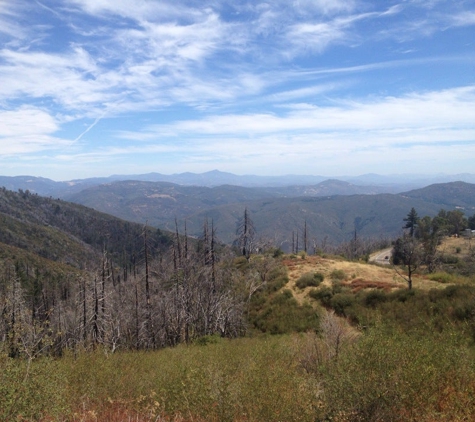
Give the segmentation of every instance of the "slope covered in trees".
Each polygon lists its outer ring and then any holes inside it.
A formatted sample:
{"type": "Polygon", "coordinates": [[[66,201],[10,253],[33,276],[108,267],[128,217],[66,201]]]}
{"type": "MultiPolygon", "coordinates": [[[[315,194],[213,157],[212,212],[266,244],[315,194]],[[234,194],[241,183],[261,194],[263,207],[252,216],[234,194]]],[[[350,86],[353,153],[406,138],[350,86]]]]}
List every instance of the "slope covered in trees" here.
{"type": "Polygon", "coordinates": [[[82,191],[70,199],[133,221],[150,224],[165,229],[174,229],[176,217],[181,222],[187,220],[188,233],[199,237],[203,220],[210,217],[214,220],[218,238],[229,245],[235,240],[235,221],[240,218],[244,208],[248,208],[255,223],[257,233],[289,252],[293,232],[302,231],[306,220],[308,227],[308,241],[320,243],[325,240],[334,245],[351,239],[356,231],[359,236],[376,238],[399,235],[403,227],[401,221],[411,207],[415,207],[423,215],[433,216],[443,207],[451,209],[457,206],[466,206],[470,211],[475,195],[475,185],[459,182],[430,186],[421,190],[408,192],[399,195],[387,194],[363,195],[329,195],[324,192],[334,192],[334,184],[343,190],[349,188],[347,183],[327,181],[313,187],[298,188],[252,189],[233,186],[223,186],[212,188],[181,186],[171,184],[129,181],[100,186],[82,191]],[[459,192],[458,187],[463,188],[463,193],[459,192]]]}
{"type": "Polygon", "coordinates": [[[197,338],[215,334],[225,337],[236,337],[246,332],[245,314],[256,291],[271,278],[269,273],[275,265],[272,257],[264,257],[251,265],[240,266],[234,262],[236,256],[217,242],[213,222],[204,222],[199,240],[181,236],[176,231],[173,235],[115,218],[78,205],[37,196],[30,193],[2,190],[0,197],[0,216],[2,223],[0,230],[0,340],[11,357],[61,353],[65,349],[88,348],[100,345],[110,350],[136,348],[157,348],[191,341],[197,338]]]}
{"type": "MultiPolygon", "coordinates": [[[[78,267],[91,267],[98,264],[103,250],[107,249],[109,255],[117,261],[129,260],[142,249],[142,239],[143,225],[128,222],[83,206],[55,199],[42,197],[27,191],[13,192],[2,188],[0,192],[0,217],[2,221],[0,228],[0,241],[35,253],[46,258],[71,264],[78,267]]],[[[153,229],[149,235],[150,240],[157,247],[168,244],[171,239],[159,230],[153,229]]]]}

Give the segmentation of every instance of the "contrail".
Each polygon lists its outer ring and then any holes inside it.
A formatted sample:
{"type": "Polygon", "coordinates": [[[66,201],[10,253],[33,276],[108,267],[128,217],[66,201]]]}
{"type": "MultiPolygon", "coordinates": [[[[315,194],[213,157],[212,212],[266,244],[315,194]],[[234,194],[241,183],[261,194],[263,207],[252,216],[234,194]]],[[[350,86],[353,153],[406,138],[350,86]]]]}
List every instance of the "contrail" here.
{"type": "Polygon", "coordinates": [[[73,141],[76,142],[78,141],[95,126],[98,122],[104,118],[107,112],[105,110],[104,112],[100,117],[96,118],[94,122],[84,131],[73,141]]]}
{"type": "Polygon", "coordinates": [[[105,117],[108,112],[110,112],[116,108],[125,101],[123,100],[119,100],[114,104],[110,107],[107,107],[101,115],[95,119],[95,121],[84,131],[73,141],[75,142],[79,141],[86,133],[87,133],[100,121],[105,117]]]}
{"type": "Polygon", "coordinates": [[[36,1],[37,4],[45,9],[49,11],[55,15],[61,18],[63,17],[58,12],[51,8],[45,5],[38,1],[36,1]]]}

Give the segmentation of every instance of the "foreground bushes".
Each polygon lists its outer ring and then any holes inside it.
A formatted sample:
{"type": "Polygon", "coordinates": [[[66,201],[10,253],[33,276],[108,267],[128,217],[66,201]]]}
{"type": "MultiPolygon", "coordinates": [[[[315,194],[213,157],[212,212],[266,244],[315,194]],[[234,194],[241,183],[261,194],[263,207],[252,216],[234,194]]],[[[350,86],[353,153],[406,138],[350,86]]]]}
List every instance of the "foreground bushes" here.
{"type": "Polygon", "coordinates": [[[57,361],[46,359],[34,362],[27,377],[24,362],[2,357],[0,373],[9,372],[8,379],[2,378],[0,399],[1,421],[17,420],[138,421],[174,420],[215,421],[261,421],[294,420],[309,421],[313,420],[316,398],[317,380],[304,372],[294,358],[289,337],[271,337],[260,339],[221,340],[204,346],[185,346],[153,352],[121,352],[107,356],[102,351],[80,353],[77,357],[66,356],[57,361]]]}
{"type": "Polygon", "coordinates": [[[337,420],[366,421],[436,421],[473,420],[475,412],[471,399],[475,393],[475,368],[472,350],[467,347],[458,335],[453,332],[440,335],[428,335],[422,332],[409,334],[382,327],[362,337],[356,345],[341,355],[338,361],[326,366],[324,370],[324,391],[327,414],[337,420]]]}
{"type": "Polygon", "coordinates": [[[64,357],[59,360],[43,359],[33,362],[28,372],[26,362],[3,357],[0,361],[1,391],[0,398],[1,420],[76,421],[155,421],[159,420],[196,421],[430,421],[475,420],[475,409],[472,403],[475,392],[475,363],[472,346],[459,332],[446,330],[441,333],[405,332],[387,325],[379,325],[360,334],[341,319],[322,316],[321,335],[310,333],[237,340],[216,339],[203,346],[185,346],[153,352],[120,352],[109,356],[99,351],[64,357]]]}

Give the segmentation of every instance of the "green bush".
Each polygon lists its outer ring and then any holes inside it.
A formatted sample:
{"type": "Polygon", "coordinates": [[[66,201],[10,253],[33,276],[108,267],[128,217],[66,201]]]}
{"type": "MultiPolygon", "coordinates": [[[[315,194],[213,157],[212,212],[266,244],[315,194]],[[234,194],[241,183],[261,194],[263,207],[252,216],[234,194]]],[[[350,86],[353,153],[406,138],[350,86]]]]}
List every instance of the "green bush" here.
{"type": "Polygon", "coordinates": [[[211,335],[208,335],[197,338],[194,342],[194,344],[204,346],[211,344],[215,344],[222,340],[222,339],[219,335],[215,334],[211,335]]]}
{"type": "Polygon", "coordinates": [[[354,294],[350,293],[336,293],[330,301],[330,305],[335,311],[339,315],[343,316],[347,316],[347,310],[355,304],[356,298],[354,294]]]}
{"type": "Polygon", "coordinates": [[[346,274],[343,270],[339,269],[341,270],[334,269],[330,274],[330,278],[333,280],[342,281],[346,279],[346,274]]]}
{"type": "Polygon", "coordinates": [[[278,266],[270,271],[268,277],[267,284],[265,290],[270,293],[274,292],[279,290],[287,284],[289,280],[285,266],[278,266]]]}
{"type": "Polygon", "coordinates": [[[384,292],[377,290],[371,290],[371,291],[365,294],[364,299],[363,301],[365,306],[368,307],[374,308],[381,303],[386,302],[387,298],[387,296],[384,292]]]}
{"type": "Polygon", "coordinates": [[[296,286],[301,289],[308,287],[318,287],[324,279],[324,275],[323,274],[319,272],[313,273],[314,272],[310,272],[302,275],[296,282],[296,286]]]}
{"type": "Polygon", "coordinates": [[[279,248],[275,248],[272,253],[272,255],[274,258],[278,258],[284,255],[284,252],[279,248]]]}
{"type": "Polygon", "coordinates": [[[438,273],[433,273],[428,275],[428,278],[431,280],[436,281],[442,283],[451,283],[454,278],[454,276],[448,273],[444,272],[436,272],[438,273]]]}
{"type": "Polygon", "coordinates": [[[318,330],[318,316],[314,309],[309,305],[299,305],[290,290],[287,289],[274,295],[270,300],[266,301],[260,309],[253,308],[250,313],[250,321],[254,328],[265,333],[276,334],[281,334],[295,332],[303,332],[309,330],[318,330]]]}
{"type": "Polygon", "coordinates": [[[453,255],[442,255],[440,259],[442,264],[449,264],[454,265],[459,263],[459,257],[457,257],[453,255]]]}
{"type": "Polygon", "coordinates": [[[342,351],[337,362],[331,362],[323,369],[324,396],[323,400],[325,417],[320,420],[357,421],[427,421],[472,420],[475,416],[475,409],[471,403],[475,389],[475,383],[467,381],[475,379],[475,364],[468,348],[457,340],[458,334],[451,331],[441,335],[430,333],[425,330],[408,334],[402,331],[379,326],[363,336],[357,344],[342,351]]]}
{"type": "Polygon", "coordinates": [[[71,409],[71,403],[68,403],[64,393],[68,387],[68,382],[62,370],[61,363],[50,358],[42,358],[29,364],[26,360],[8,358],[5,354],[0,354],[0,421],[19,420],[37,420],[68,415],[71,409]]]}
{"type": "Polygon", "coordinates": [[[471,282],[470,278],[459,274],[454,273],[442,272],[434,272],[436,273],[429,274],[427,277],[431,280],[436,281],[440,283],[447,284],[449,283],[454,284],[466,284],[471,282]]]}
{"type": "Polygon", "coordinates": [[[344,289],[344,287],[341,282],[335,281],[333,281],[332,284],[332,290],[333,294],[342,293],[344,289]]]}
{"type": "Polygon", "coordinates": [[[317,399],[315,394],[316,382],[312,377],[304,376],[292,359],[289,337],[271,337],[267,336],[262,338],[247,338],[230,341],[225,339],[215,344],[210,343],[205,347],[192,345],[147,352],[121,352],[107,356],[102,353],[91,353],[81,354],[75,359],[70,358],[62,360],[61,365],[69,368],[68,375],[69,387],[64,389],[75,406],[77,416],[55,420],[100,421],[159,421],[186,420],[219,422],[245,420],[250,422],[265,421],[313,421],[317,399]],[[130,410],[127,417],[116,416],[122,405],[130,410]]]}
{"type": "Polygon", "coordinates": [[[327,287],[322,287],[324,288],[317,289],[313,289],[309,292],[309,296],[313,299],[321,301],[321,302],[324,306],[328,306],[330,305],[330,301],[333,296],[333,293],[331,288],[327,287]]]}

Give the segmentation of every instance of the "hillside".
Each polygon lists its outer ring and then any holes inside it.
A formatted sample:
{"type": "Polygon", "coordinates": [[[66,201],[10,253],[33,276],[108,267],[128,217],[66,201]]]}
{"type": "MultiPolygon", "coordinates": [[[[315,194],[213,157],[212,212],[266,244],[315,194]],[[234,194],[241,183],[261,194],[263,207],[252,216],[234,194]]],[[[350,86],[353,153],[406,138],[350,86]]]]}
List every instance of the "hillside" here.
{"type": "MultiPolygon", "coordinates": [[[[225,185],[282,190],[286,191],[288,187],[297,187],[314,186],[324,182],[338,181],[369,190],[373,193],[396,193],[424,187],[432,184],[462,181],[469,183],[475,183],[475,174],[460,174],[450,175],[442,174],[432,175],[410,174],[395,174],[391,175],[365,174],[357,176],[340,176],[332,177],[305,175],[263,176],[251,175],[240,175],[214,170],[203,173],[193,173],[189,172],[167,175],[155,172],[145,174],[125,175],[114,175],[106,177],[95,177],[65,181],[54,181],[43,177],[25,176],[0,176],[0,185],[10,190],[28,190],[43,196],[52,196],[66,199],[66,196],[74,194],[91,187],[114,182],[131,180],[149,182],[164,182],[187,186],[198,186],[215,187],[225,185]]],[[[328,194],[356,194],[371,193],[365,190],[358,192],[354,190],[345,192],[333,192],[328,194]]]]}
{"type": "MultiPolygon", "coordinates": [[[[358,236],[378,238],[398,236],[402,230],[402,221],[411,207],[415,207],[421,215],[435,215],[440,206],[415,199],[386,194],[379,195],[362,195],[319,197],[279,198],[250,202],[246,204],[256,229],[258,237],[270,240],[285,250],[289,251],[293,233],[299,235],[302,246],[304,225],[306,221],[309,243],[308,247],[312,248],[314,242],[319,246],[324,242],[335,245],[352,239],[356,229],[358,236]]],[[[187,222],[189,233],[198,233],[204,219],[212,218],[217,229],[217,236],[227,244],[234,240],[236,223],[242,216],[245,204],[223,206],[189,216],[187,222]]]]}
{"type": "MultiPolygon", "coordinates": [[[[404,421],[472,420],[475,412],[471,403],[475,389],[473,330],[475,310],[474,263],[468,238],[447,238],[440,246],[440,266],[435,274],[419,267],[412,291],[392,267],[365,263],[362,256],[351,261],[329,254],[308,255],[304,253],[285,255],[274,248],[249,257],[237,256],[228,248],[217,248],[212,229],[197,243],[171,238],[159,230],[148,230],[146,242],[142,224],[130,223],[80,205],[23,192],[0,190],[0,420],[155,421],[159,420],[234,421],[396,420],[404,421]],[[115,268],[102,260],[104,246],[124,271],[114,275],[115,268]],[[148,246],[161,253],[143,254],[148,246]],[[144,259],[129,259],[139,251],[144,259]],[[462,268],[471,275],[458,273],[462,268]],[[310,278],[313,284],[301,284],[310,278]]],[[[257,199],[244,201],[253,191],[241,190],[238,204],[231,202],[234,186],[213,190],[221,194],[206,204],[199,196],[181,198],[175,185],[163,185],[163,191],[152,193],[150,200],[165,198],[179,210],[182,202],[189,199],[188,213],[194,203],[212,207],[188,217],[189,230],[203,231],[203,218],[212,217],[221,236],[221,227],[234,227],[246,204],[258,229],[278,241],[279,231],[302,229],[303,220],[308,222],[309,238],[322,242],[325,231],[351,237],[355,228],[359,235],[400,229],[407,212],[413,205],[422,216],[438,209],[441,205],[413,198],[391,194],[257,199]]],[[[150,194],[149,185],[131,181],[122,193],[134,203],[150,194]]]]}
{"type": "Polygon", "coordinates": [[[176,217],[182,228],[186,219],[189,235],[200,236],[205,218],[213,219],[219,240],[230,244],[235,238],[236,222],[241,218],[244,208],[248,207],[259,236],[271,241],[289,251],[293,232],[302,236],[303,225],[307,223],[309,247],[326,239],[329,243],[336,244],[351,239],[356,229],[358,236],[378,238],[398,236],[401,232],[403,219],[412,207],[416,208],[420,216],[433,216],[443,207],[468,206],[473,202],[475,185],[461,182],[430,186],[426,188],[401,194],[379,194],[369,186],[362,187],[345,182],[330,180],[312,186],[295,186],[283,188],[248,188],[226,185],[213,188],[184,186],[160,182],[117,182],[90,188],[71,196],[71,200],[125,219],[142,223],[147,223],[163,229],[174,230],[176,217]],[[355,190],[366,194],[354,194],[355,190]]]}
{"type": "Polygon", "coordinates": [[[418,189],[403,193],[400,195],[412,198],[418,198],[430,202],[438,204],[445,207],[456,207],[466,209],[467,215],[471,215],[475,209],[475,184],[472,184],[459,181],[440,184],[434,184],[421,189],[418,189]]]}
{"type": "MultiPolygon", "coordinates": [[[[142,242],[143,225],[131,223],[77,204],[43,197],[27,192],[13,192],[0,188],[0,242],[16,247],[49,260],[63,263],[79,268],[93,267],[101,260],[102,252],[106,247],[110,256],[118,262],[126,257],[130,257],[142,249],[142,242]]],[[[169,237],[159,231],[153,230],[150,234],[151,241],[157,248],[160,244],[169,242],[169,237]]]]}
{"type": "Polygon", "coordinates": [[[163,227],[168,223],[173,222],[175,218],[181,220],[190,215],[222,205],[252,201],[269,195],[262,190],[224,185],[214,188],[194,186],[184,186],[163,182],[124,181],[101,185],[87,189],[67,198],[72,201],[124,219],[143,223],[147,221],[150,225],[163,227]]]}

